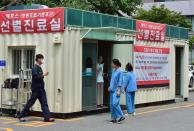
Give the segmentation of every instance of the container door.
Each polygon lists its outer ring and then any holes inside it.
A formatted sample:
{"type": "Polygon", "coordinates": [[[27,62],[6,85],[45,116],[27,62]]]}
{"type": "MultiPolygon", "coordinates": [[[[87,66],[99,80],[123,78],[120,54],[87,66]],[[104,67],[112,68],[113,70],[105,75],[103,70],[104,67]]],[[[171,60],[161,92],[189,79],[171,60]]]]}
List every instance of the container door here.
{"type": "Polygon", "coordinates": [[[184,58],[184,48],[182,47],[177,47],[175,48],[176,52],[176,57],[175,55],[176,59],[174,60],[176,60],[175,64],[176,68],[176,78],[175,82],[176,80],[175,93],[176,97],[178,97],[178,98],[183,96],[183,92],[184,84],[183,86],[184,75],[183,77],[184,69],[184,64],[183,66],[184,60],[183,62],[184,58]]]}
{"type": "MultiPolygon", "coordinates": [[[[112,52],[112,59],[117,58],[115,59],[119,59],[122,65],[122,67],[120,67],[124,70],[123,71],[125,70],[125,66],[128,62],[133,63],[133,44],[129,43],[124,44],[126,43],[121,44],[119,43],[117,44],[116,42],[114,45],[113,43],[112,52]]],[[[121,102],[120,102],[123,106],[125,103],[125,97],[121,97],[121,102]]]]}
{"type": "Polygon", "coordinates": [[[96,70],[97,52],[97,44],[92,44],[84,43],[83,46],[83,51],[82,68],[82,104],[83,108],[90,108],[95,107],[96,109],[96,70]]]}

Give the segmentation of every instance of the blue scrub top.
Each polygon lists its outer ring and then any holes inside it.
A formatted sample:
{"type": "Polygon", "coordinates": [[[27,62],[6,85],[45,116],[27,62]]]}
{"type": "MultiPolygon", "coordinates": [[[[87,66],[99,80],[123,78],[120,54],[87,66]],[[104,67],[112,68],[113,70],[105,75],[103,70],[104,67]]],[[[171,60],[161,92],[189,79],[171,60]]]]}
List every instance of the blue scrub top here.
{"type": "Polygon", "coordinates": [[[113,92],[117,91],[118,89],[118,87],[122,87],[122,81],[123,83],[122,78],[122,70],[119,68],[115,70],[113,70],[110,83],[110,91],[113,92]]]}
{"type": "Polygon", "coordinates": [[[133,92],[137,91],[137,87],[136,78],[135,74],[132,72],[127,72],[124,78],[123,83],[123,87],[125,88],[126,92],[133,92]]]}
{"type": "Polygon", "coordinates": [[[44,89],[44,79],[43,72],[41,67],[37,65],[34,65],[33,69],[32,67],[32,80],[31,87],[32,91],[38,91],[42,89],[44,89]]]}

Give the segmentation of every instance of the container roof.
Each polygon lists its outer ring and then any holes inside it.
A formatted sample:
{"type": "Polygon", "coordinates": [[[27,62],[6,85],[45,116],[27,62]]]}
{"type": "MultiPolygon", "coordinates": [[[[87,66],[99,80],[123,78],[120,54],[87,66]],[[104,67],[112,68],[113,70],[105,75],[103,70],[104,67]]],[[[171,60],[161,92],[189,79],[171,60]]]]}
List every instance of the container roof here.
{"type": "MultiPolygon", "coordinates": [[[[103,29],[101,28],[106,28],[108,29],[103,31],[106,31],[114,29],[114,31],[119,32],[123,32],[123,33],[127,32],[134,33],[136,32],[136,20],[134,19],[129,18],[125,17],[122,17],[111,15],[99,13],[88,11],[81,10],[72,8],[65,7],[65,23],[64,23],[66,27],[73,27],[86,28],[84,29],[91,28],[98,28],[103,29]]],[[[168,25],[166,27],[166,36],[170,38],[184,39],[188,39],[188,34],[189,30],[186,28],[179,27],[168,25]]],[[[17,10],[36,9],[43,9],[48,7],[37,5],[30,6],[28,5],[21,5],[19,6],[12,6],[7,9],[13,10],[17,10]]]]}
{"type": "MultiPolygon", "coordinates": [[[[131,32],[136,32],[136,21],[137,20],[128,18],[105,14],[93,12],[70,8],[65,8],[65,25],[66,27],[69,26],[84,28],[100,28],[111,27],[117,29],[123,29],[128,30],[131,32]]],[[[170,38],[187,39],[188,39],[188,34],[189,30],[186,28],[173,26],[171,25],[167,25],[166,28],[166,36],[170,38]]]]}

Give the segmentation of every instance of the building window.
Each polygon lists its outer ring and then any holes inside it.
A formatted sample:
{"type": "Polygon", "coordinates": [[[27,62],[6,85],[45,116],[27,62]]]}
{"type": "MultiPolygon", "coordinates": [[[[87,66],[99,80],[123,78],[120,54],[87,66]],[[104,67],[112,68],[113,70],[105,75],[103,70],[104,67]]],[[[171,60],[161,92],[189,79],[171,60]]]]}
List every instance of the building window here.
{"type": "Polygon", "coordinates": [[[13,49],[12,52],[12,67],[13,71],[12,69],[14,75],[18,75],[19,74],[19,70],[22,69],[30,69],[32,68],[34,64],[35,54],[35,49],[13,49]]]}

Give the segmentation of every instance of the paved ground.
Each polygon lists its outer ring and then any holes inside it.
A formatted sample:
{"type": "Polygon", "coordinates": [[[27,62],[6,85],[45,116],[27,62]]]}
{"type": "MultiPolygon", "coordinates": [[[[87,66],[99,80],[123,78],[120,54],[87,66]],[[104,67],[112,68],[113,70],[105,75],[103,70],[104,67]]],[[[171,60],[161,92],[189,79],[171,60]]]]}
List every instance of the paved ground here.
{"type": "Polygon", "coordinates": [[[42,118],[30,117],[29,122],[19,123],[17,119],[9,117],[0,117],[0,131],[157,131],[194,131],[194,93],[190,93],[190,98],[188,102],[180,102],[173,104],[167,105],[157,106],[142,108],[137,109],[137,114],[135,117],[129,116],[125,119],[127,120],[121,124],[112,124],[108,123],[109,113],[102,114],[83,117],[65,120],[58,120],[54,123],[47,123],[41,122],[42,118]]]}

